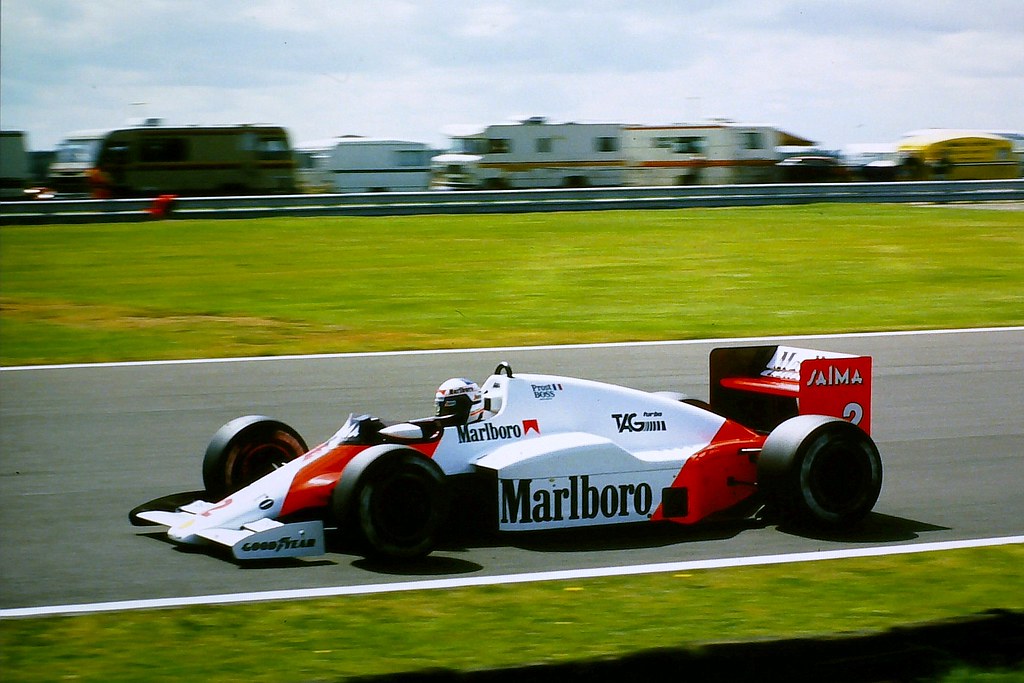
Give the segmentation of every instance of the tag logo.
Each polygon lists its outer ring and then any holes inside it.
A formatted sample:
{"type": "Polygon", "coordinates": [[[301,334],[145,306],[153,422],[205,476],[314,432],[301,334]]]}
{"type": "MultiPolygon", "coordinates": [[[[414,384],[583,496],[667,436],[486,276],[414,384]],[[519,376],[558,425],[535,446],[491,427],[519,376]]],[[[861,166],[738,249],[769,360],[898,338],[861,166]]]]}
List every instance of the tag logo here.
{"type": "Polygon", "coordinates": [[[619,433],[631,432],[644,432],[667,431],[667,424],[665,420],[661,418],[663,413],[656,411],[652,412],[644,412],[642,418],[636,413],[613,414],[612,417],[615,420],[617,429],[619,433]]]}

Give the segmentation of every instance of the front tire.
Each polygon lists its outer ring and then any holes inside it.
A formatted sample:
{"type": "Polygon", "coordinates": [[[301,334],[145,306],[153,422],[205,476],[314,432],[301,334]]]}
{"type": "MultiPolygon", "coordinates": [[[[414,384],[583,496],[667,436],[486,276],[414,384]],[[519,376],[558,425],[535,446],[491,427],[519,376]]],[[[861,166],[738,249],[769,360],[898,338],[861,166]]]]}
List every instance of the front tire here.
{"type": "Polygon", "coordinates": [[[246,486],[306,452],[308,448],[299,434],[287,424],[263,416],[253,415],[237,418],[224,425],[214,436],[207,448],[203,462],[203,479],[206,490],[214,499],[218,500],[246,486]]]}
{"type": "Polygon", "coordinates": [[[872,509],[880,493],[882,481],[882,465],[878,450],[871,438],[860,428],[841,419],[816,415],[803,415],[786,420],[768,435],[758,461],[758,486],[768,508],[778,513],[783,524],[836,529],[847,528],[864,518],[872,509]]]}
{"type": "Polygon", "coordinates": [[[358,463],[354,460],[346,469],[332,497],[332,509],[340,527],[354,532],[369,557],[388,560],[405,560],[425,556],[435,548],[440,530],[448,516],[449,496],[444,474],[433,461],[414,450],[400,448],[386,451],[358,463]]]}

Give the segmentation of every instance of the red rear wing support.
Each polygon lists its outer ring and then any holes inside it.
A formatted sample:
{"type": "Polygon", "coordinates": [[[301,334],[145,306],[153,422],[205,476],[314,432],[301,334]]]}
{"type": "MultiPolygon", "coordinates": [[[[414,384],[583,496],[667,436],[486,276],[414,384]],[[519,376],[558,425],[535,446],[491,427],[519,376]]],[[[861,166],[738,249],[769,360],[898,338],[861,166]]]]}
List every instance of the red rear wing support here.
{"type": "Polygon", "coordinates": [[[859,426],[869,435],[871,428],[871,357],[842,354],[788,346],[757,346],[713,349],[710,358],[710,400],[713,411],[749,427],[765,432],[770,431],[784,420],[800,414],[818,414],[843,418],[859,426]]]}

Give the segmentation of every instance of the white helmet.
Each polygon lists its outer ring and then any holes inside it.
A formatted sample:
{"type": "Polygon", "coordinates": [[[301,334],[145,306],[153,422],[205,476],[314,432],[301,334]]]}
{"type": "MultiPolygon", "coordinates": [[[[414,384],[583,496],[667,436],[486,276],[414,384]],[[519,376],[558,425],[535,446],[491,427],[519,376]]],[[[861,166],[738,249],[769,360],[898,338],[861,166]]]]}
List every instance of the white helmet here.
{"type": "Polygon", "coordinates": [[[479,421],[483,416],[484,405],[480,388],[475,382],[462,378],[452,378],[441,384],[435,395],[436,417],[450,417],[455,424],[464,424],[479,421]]]}

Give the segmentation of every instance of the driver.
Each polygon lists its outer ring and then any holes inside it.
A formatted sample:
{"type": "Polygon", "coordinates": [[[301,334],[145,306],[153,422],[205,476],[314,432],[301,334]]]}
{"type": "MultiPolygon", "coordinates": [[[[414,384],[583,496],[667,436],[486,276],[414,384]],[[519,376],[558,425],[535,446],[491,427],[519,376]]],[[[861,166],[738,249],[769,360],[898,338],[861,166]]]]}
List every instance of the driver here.
{"type": "Polygon", "coordinates": [[[484,400],[479,386],[473,381],[462,378],[452,378],[441,384],[435,394],[435,417],[415,420],[386,427],[380,430],[380,434],[402,440],[419,440],[437,436],[440,430],[449,426],[462,425],[480,421],[484,416],[484,400]]]}
{"type": "Polygon", "coordinates": [[[435,416],[445,425],[474,423],[481,420],[484,415],[484,403],[480,387],[473,381],[462,378],[452,378],[441,384],[435,393],[435,416]]]}

